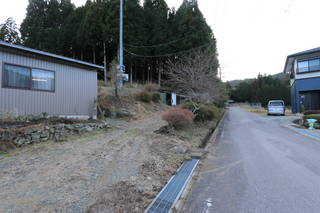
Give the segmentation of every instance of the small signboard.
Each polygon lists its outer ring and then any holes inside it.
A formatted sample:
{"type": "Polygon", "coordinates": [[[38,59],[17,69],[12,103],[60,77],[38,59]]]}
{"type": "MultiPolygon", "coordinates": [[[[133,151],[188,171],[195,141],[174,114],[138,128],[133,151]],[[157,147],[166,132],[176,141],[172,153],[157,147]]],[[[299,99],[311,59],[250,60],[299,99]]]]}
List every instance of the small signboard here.
{"type": "Polygon", "coordinates": [[[129,79],[129,75],[124,73],[118,73],[118,78],[119,80],[128,81],[129,79]]]}

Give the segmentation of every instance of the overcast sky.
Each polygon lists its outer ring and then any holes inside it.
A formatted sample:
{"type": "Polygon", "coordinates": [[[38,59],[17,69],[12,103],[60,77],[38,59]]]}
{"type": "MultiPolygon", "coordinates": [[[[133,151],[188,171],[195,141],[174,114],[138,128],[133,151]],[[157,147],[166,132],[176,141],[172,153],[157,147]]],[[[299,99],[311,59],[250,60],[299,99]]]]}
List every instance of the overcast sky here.
{"type": "MultiPolygon", "coordinates": [[[[224,80],[240,79],[256,77],[258,73],[265,74],[275,74],[283,71],[284,63],[287,55],[293,53],[320,46],[320,30],[319,25],[320,15],[319,11],[320,5],[320,0],[217,0],[198,0],[200,8],[211,27],[217,39],[219,58],[222,69],[222,75],[224,80]]],[[[0,23],[3,23],[6,18],[13,17],[19,26],[25,16],[28,0],[0,0],[0,23]]],[[[177,7],[181,4],[183,0],[167,0],[168,5],[177,7]]],[[[72,0],[78,6],[84,4],[86,0],[72,0]]]]}

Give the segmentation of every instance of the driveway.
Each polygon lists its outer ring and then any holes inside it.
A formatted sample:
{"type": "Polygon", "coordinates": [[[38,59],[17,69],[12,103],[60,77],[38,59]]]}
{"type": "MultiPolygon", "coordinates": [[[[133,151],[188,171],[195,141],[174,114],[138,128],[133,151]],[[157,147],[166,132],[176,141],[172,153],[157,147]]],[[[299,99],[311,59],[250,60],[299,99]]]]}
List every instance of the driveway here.
{"type": "Polygon", "coordinates": [[[320,213],[320,142],[297,133],[281,125],[294,118],[275,116],[267,117],[246,112],[238,108],[231,108],[227,115],[221,132],[215,144],[211,149],[197,180],[185,205],[183,212],[192,213],[271,213],[320,213]]]}

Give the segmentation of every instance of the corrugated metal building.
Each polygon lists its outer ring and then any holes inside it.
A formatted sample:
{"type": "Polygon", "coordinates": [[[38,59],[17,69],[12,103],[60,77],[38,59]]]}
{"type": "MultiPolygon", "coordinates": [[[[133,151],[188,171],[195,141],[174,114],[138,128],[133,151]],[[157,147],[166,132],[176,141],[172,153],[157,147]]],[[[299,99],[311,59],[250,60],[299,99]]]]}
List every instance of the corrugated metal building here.
{"type": "Polygon", "coordinates": [[[95,103],[97,96],[97,72],[104,67],[72,59],[24,47],[3,42],[0,41],[0,80],[1,84],[0,91],[0,114],[5,113],[14,113],[20,115],[25,115],[46,113],[50,115],[56,115],[70,117],[96,117],[96,111],[95,103]]]}

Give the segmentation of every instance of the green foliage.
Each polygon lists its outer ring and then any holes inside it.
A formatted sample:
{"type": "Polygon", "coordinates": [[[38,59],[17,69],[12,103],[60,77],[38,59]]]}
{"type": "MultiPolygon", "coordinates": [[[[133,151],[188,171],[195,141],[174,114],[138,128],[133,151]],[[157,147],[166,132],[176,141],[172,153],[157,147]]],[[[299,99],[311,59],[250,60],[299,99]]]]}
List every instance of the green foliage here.
{"type": "Polygon", "coordinates": [[[206,22],[206,21],[198,6],[197,0],[189,1],[191,0],[184,0],[182,4],[175,13],[172,14],[172,19],[170,23],[170,27],[173,33],[179,36],[174,36],[174,39],[181,38],[181,36],[185,36],[186,38],[174,44],[173,49],[180,50],[184,50],[210,43],[212,43],[212,48],[213,53],[216,53],[216,42],[214,36],[210,27],[206,22]]]}
{"type": "Polygon", "coordinates": [[[305,111],[305,107],[303,103],[301,106],[301,112],[304,113],[305,111]]]}
{"type": "Polygon", "coordinates": [[[15,44],[19,44],[21,41],[20,37],[19,36],[19,32],[16,24],[14,20],[11,17],[7,19],[5,23],[1,24],[0,25],[0,40],[11,43],[15,44]]]}
{"type": "Polygon", "coordinates": [[[153,98],[152,93],[151,93],[147,91],[142,91],[138,93],[136,97],[137,99],[138,100],[146,103],[150,103],[152,99],[153,98]]]}
{"type": "Polygon", "coordinates": [[[291,105],[289,82],[288,78],[283,80],[282,79],[274,78],[271,76],[265,76],[259,75],[256,79],[244,81],[239,84],[235,90],[231,90],[230,98],[235,101],[240,102],[258,102],[262,103],[262,105],[266,106],[269,100],[284,100],[286,105],[291,105]]]}
{"type": "Polygon", "coordinates": [[[195,120],[198,121],[202,122],[206,121],[210,121],[218,117],[219,115],[219,110],[215,105],[211,104],[201,104],[199,109],[196,113],[196,117],[195,120]]]}
{"type": "Polygon", "coordinates": [[[65,45],[68,41],[64,37],[64,32],[66,29],[66,19],[71,15],[74,10],[74,6],[70,0],[50,0],[46,1],[40,0],[29,0],[29,4],[27,8],[27,14],[21,25],[21,28],[20,28],[22,40],[24,45],[29,47],[47,51],[60,54],[67,55],[68,49],[64,49],[65,45]]]}
{"type": "Polygon", "coordinates": [[[214,120],[215,118],[219,117],[220,113],[220,109],[216,106],[213,104],[203,104],[205,103],[197,104],[189,102],[188,102],[184,104],[183,103],[182,108],[187,109],[195,113],[195,121],[203,122],[208,121],[214,120]]]}
{"type": "Polygon", "coordinates": [[[160,94],[158,93],[152,93],[152,101],[156,103],[158,103],[160,100],[160,94]]]}
{"type": "Polygon", "coordinates": [[[190,102],[187,102],[183,104],[182,107],[182,108],[187,109],[193,112],[197,109],[195,108],[198,108],[198,104],[190,102]]]}
{"type": "MultiPolygon", "coordinates": [[[[107,64],[111,63],[113,59],[117,58],[119,42],[119,0],[105,1],[107,0],[88,0],[85,5],[77,8],[71,3],[71,0],[29,0],[29,4],[27,8],[27,14],[21,25],[21,30],[22,44],[29,47],[46,51],[98,64],[103,64],[104,58],[104,44],[106,47],[106,53],[105,57],[107,64]]],[[[174,59],[183,55],[182,53],[168,57],[161,57],[149,58],[139,57],[136,55],[146,55],[150,56],[159,55],[164,55],[192,49],[204,45],[211,44],[210,49],[216,54],[216,46],[214,37],[212,31],[206,22],[198,7],[197,1],[184,1],[177,11],[170,9],[164,0],[144,0],[142,6],[139,0],[126,0],[124,3],[124,32],[125,50],[135,54],[125,54],[124,62],[128,71],[134,71],[133,77],[136,81],[145,82],[151,82],[160,76],[165,75],[163,73],[159,75],[159,67],[163,67],[164,62],[171,58],[174,59]]],[[[103,80],[103,76],[99,74],[98,78],[103,80]]]]}

